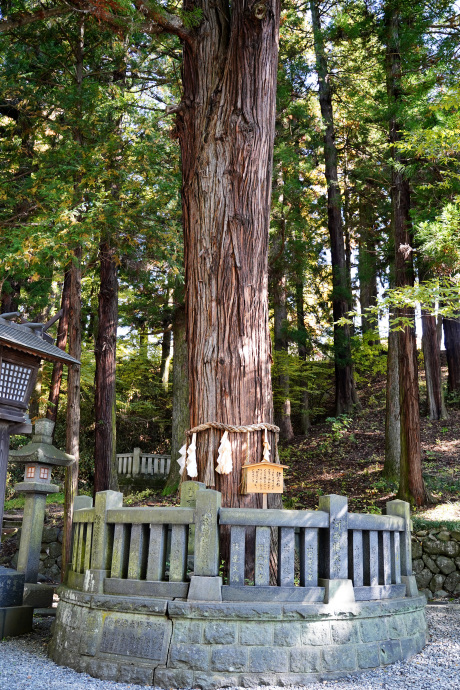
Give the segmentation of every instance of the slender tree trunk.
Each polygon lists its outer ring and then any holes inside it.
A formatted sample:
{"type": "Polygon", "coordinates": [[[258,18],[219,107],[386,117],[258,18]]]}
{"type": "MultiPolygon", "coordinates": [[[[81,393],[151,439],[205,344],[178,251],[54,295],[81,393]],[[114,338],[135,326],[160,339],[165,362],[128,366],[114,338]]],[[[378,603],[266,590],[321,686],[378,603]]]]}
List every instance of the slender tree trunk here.
{"type": "Polygon", "coordinates": [[[187,352],[185,306],[180,306],[175,311],[173,317],[173,341],[174,345],[173,366],[173,398],[172,421],[171,467],[163,494],[168,495],[176,491],[180,482],[179,466],[177,462],[179,455],[179,450],[185,442],[185,433],[190,427],[189,393],[187,352]]]}
{"type": "Polygon", "coordinates": [[[440,353],[438,340],[436,316],[422,309],[422,345],[424,356],[425,369],[427,393],[427,399],[428,415],[431,420],[445,419],[447,415],[444,403],[442,384],[440,353]]]}
{"type": "Polygon", "coordinates": [[[460,317],[452,318],[443,317],[443,321],[444,339],[448,369],[448,389],[449,393],[460,393],[460,317]]]}
{"type": "MultiPolygon", "coordinates": [[[[65,470],[64,503],[64,518],[62,564],[62,578],[65,578],[67,566],[71,560],[72,534],[73,504],[78,491],[79,444],[80,424],[80,366],[69,364],[67,382],[66,440],[66,452],[75,457],[75,462],[65,470]]],[[[81,313],[81,262],[82,252],[81,248],[77,248],[74,253],[74,259],[69,270],[70,277],[69,296],[69,321],[68,326],[69,354],[77,360],[81,360],[81,340],[82,336],[81,313]]]]}
{"type": "Polygon", "coordinates": [[[160,373],[163,390],[168,391],[171,364],[173,357],[173,349],[172,326],[169,318],[164,322],[164,326],[162,342],[161,362],[160,373]]]}
{"type": "Polygon", "coordinates": [[[100,243],[99,251],[100,265],[100,281],[98,319],[98,329],[95,348],[96,371],[95,378],[95,462],[94,491],[117,490],[118,486],[116,466],[116,393],[115,389],[117,328],[118,322],[118,288],[117,265],[115,261],[115,252],[108,239],[103,237],[100,243]]]}
{"type": "Polygon", "coordinates": [[[272,282],[273,290],[274,322],[274,348],[278,362],[278,371],[275,382],[275,397],[274,404],[275,422],[280,428],[280,437],[290,442],[294,436],[291,418],[290,383],[287,361],[288,349],[288,340],[286,336],[287,317],[286,296],[286,278],[278,270],[274,269],[272,282]]]}
{"type": "Polygon", "coordinates": [[[341,210],[342,205],[338,177],[337,154],[332,104],[332,97],[318,4],[318,0],[310,0],[319,90],[319,99],[322,118],[325,129],[324,140],[325,171],[328,199],[328,228],[330,237],[333,278],[333,290],[332,297],[333,305],[335,373],[336,388],[335,415],[350,414],[358,403],[354,379],[351,355],[350,330],[349,325],[337,325],[338,321],[347,314],[351,297],[349,292],[341,210]]]}
{"type": "Polygon", "coordinates": [[[371,342],[373,344],[379,344],[378,330],[375,323],[371,322],[367,309],[376,305],[378,293],[377,288],[377,257],[375,237],[373,230],[373,220],[371,211],[369,210],[373,208],[366,197],[360,197],[359,209],[360,221],[358,275],[360,290],[360,299],[362,331],[363,335],[371,331],[376,333],[371,342]]]}
{"type": "MultiPolygon", "coordinates": [[[[268,285],[267,266],[280,7],[278,0],[252,4],[239,0],[232,7],[221,1],[200,0],[196,6],[187,0],[185,9],[197,6],[204,11],[194,44],[185,43],[183,67],[184,102],[176,124],[182,152],[184,250],[191,426],[210,421],[238,424],[273,421],[270,369],[271,362],[267,292],[268,285]]],[[[240,495],[241,467],[246,457],[246,434],[230,434],[234,470],[228,475],[217,475],[214,470],[221,434],[207,431],[197,434],[198,479],[222,492],[223,505],[262,507],[261,495],[240,495]]],[[[250,460],[262,459],[262,436],[261,432],[250,434],[250,460]]],[[[270,446],[275,447],[274,434],[269,433],[270,446]]]]}
{"type": "Polygon", "coordinates": [[[386,393],[385,443],[385,457],[383,475],[389,479],[399,482],[401,442],[400,435],[400,416],[398,346],[399,336],[397,331],[390,331],[388,339],[387,370],[386,393]]]}
{"type": "MultiPolygon", "coordinates": [[[[414,284],[412,253],[410,249],[411,242],[410,205],[410,188],[408,180],[404,175],[403,162],[396,145],[401,140],[401,130],[398,120],[398,114],[403,102],[403,93],[401,87],[401,61],[399,31],[400,27],[400,13],[398,8],[392,7],[386,9],[387,43],[387,87],[391,114],[389,132],[393,160],[399,164],[392,167],[392,185],[391,190],[392,214],[395,248],[395,280],[396,288],[414,284]]],[[[397,310],[397,316],[407,319],[412,323],[399,332],[400,425],[401,446],[400,467],[400,481],[398,497],[418,506],[423,505],[427,498],[421,471],[421,450],[418,375],[414,312],[413,308],[402,308],[397,310]]]]}
{"type": "MultiPolygon", "coordinates": [[[[296,285],[296,307],[298,338],[298,354],[300,359],[304,362],[305,367],[308,353],[307,340],[307,330],[305,324],[304,297],[303,293],[304,285],[303,281],[298,281],[296,285]]],[[[300,411],[301,429],[301,434],[308,434],[311,427],[309,407],[308,378],[305,373],[302,377],[300,383],[302,391],[301,394],[301,407],[300,411]]]]}
{"type": "MultiPolygon", "coordinates": [[[[71,269],[69,268],[65,271],[61,299],[62,316],[59,320],[58,331],[56,341],[56,346],[65,351],[67,345],[69,318],[70,297],[71,269]]],[[[46,417],[56,423],[59,398],[63,371],[63,364],[56,362],[53,367],[46,417]]]]}

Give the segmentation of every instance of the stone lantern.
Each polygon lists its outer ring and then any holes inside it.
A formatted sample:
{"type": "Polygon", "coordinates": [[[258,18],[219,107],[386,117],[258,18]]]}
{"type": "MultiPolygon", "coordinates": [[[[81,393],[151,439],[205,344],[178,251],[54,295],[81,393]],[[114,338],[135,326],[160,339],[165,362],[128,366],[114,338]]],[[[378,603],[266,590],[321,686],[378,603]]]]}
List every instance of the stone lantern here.
{"type": "Polygon", "coordinates": [[[74,457],[63,452],[52,445],[52,436],[54,428],[54,422],[48,419],[39,419],[35,424],[35,432],[30,443],[15,451],[10,451],[10,461],[23,464],[25,468],[24,481],[14,486],[17,492],[25,494],[25,500],[24,513],[18,559],[17,570],[25,575],[26,597],[26,603],[34,604],[41,607],[46,603],[42,600],[35,602],[31,592],[38,593],[43,587],[34,588],[30,586],[37,583],[40,558],[41,542],[44,523],[46,494],[58,492],[58,486],[51,484],[51,473],[54,466],[68,466],[74,462],[74,457]]]}
{"type": "MultiPolygon", "coordinates": [[[[67,364],[79,365],[78,361],[53,344],[53,340],[45,331],[60,317],[61,312],[45,324],[33,323],[24,323],[18,324],[11,321],[20,314],[14,313],[0,314],[0,532],[2,526],[10,435],[17,434],[31,433],[32,429],[27,412],[30,397],[34,387],[39,367],[42,359],[67,364]]],[[[25,576],[21,573],[0,567],[0,640],[3,636],[19,634],[30,630],[33,608],[22,605],[25,576]]],[[[46,472],[50,474],[51,463],[44,463],[33,480],[38,484],[50,483],[45,477],[46,472]]],[[[26,471],[26,475],[33,470],[29,467],[26,471]]]]}

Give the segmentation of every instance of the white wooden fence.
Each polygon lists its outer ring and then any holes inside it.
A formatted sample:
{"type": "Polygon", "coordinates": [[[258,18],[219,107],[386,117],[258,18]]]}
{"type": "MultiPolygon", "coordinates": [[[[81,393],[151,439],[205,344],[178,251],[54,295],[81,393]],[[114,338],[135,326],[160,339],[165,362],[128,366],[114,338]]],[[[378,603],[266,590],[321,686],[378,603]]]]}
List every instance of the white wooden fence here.
{"type": "Polygon", "coordinates": [[[171,459],[171,455],[146,454],[141,452],[140,448],[134,448],[133,453],[127,453],[117,454],[118,474],[130,477],[141,475],[157,475],[164,476],[168,475],[170,467],[171,459]]]}

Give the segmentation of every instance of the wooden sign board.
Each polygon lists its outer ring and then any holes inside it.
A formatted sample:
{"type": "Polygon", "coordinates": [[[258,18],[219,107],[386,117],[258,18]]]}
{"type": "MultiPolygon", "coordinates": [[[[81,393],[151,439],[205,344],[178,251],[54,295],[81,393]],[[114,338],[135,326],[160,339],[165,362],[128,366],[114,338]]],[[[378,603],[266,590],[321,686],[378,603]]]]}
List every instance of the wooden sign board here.
{"type": "Polygon", "coordinates": [[[284,488],[283,477],[283,468],[288,467],[277,463],[262,462],[242,466],[242,471],[241,494],[260,493],[264,494],[273,493],[283,493],[284,488]]]}

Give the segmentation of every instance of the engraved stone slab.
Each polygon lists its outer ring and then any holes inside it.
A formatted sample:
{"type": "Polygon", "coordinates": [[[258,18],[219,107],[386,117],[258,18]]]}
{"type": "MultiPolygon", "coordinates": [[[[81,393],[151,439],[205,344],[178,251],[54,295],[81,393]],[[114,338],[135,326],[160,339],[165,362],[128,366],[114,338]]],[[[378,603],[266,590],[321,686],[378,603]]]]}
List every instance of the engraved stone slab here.
{"type": "Polygon", "coordinates": [[[324,535],[324,549],[322,553],[324,560],[321,571],[326,579],[348,579],[348,517],[347,498],[342,496],[335,495],[319,496],[319,509],[328,512],[330,517],[330,526],[328,531],[324,535]]]}
{"type": "Polygon", "coordinates": [[[100,652],[112,655],[154,660],[165,664],[167,642],[169,630],[167,622],[143,619],[140,620],[136,617],[121,616],[116,614],[107,616],[104,622],[100,647],[100,652]]]}
{"type": "Polygon", "coordinates": [[[269,581],[270,548],[271,534],[270,527],[257,527],[256,530],[255,553],[255,586],[269,586],[269,581]]]}
{"type": "Polygon", "coordinates": [[[304,587],[316,587],[318,583],[318,529],[311,529],[301,528],[299,546],[300,570],[300,585],[304,587]]]}
{"type": "Polygon", "coordinates": [[[8,569],[0,566],[0,606],[4,607],[15,606],[21,606],[23,602],[23,594],[25,577],[23,573],[19,573],[11,569],[8,569]]]}
{"type": "Polygon", "coordinates": [[[294,586],[294,551],[295,547],[294,540],[294,528],[280,528],[278,540],[279,547],[278,560],[278,586],[294,586]]]}

